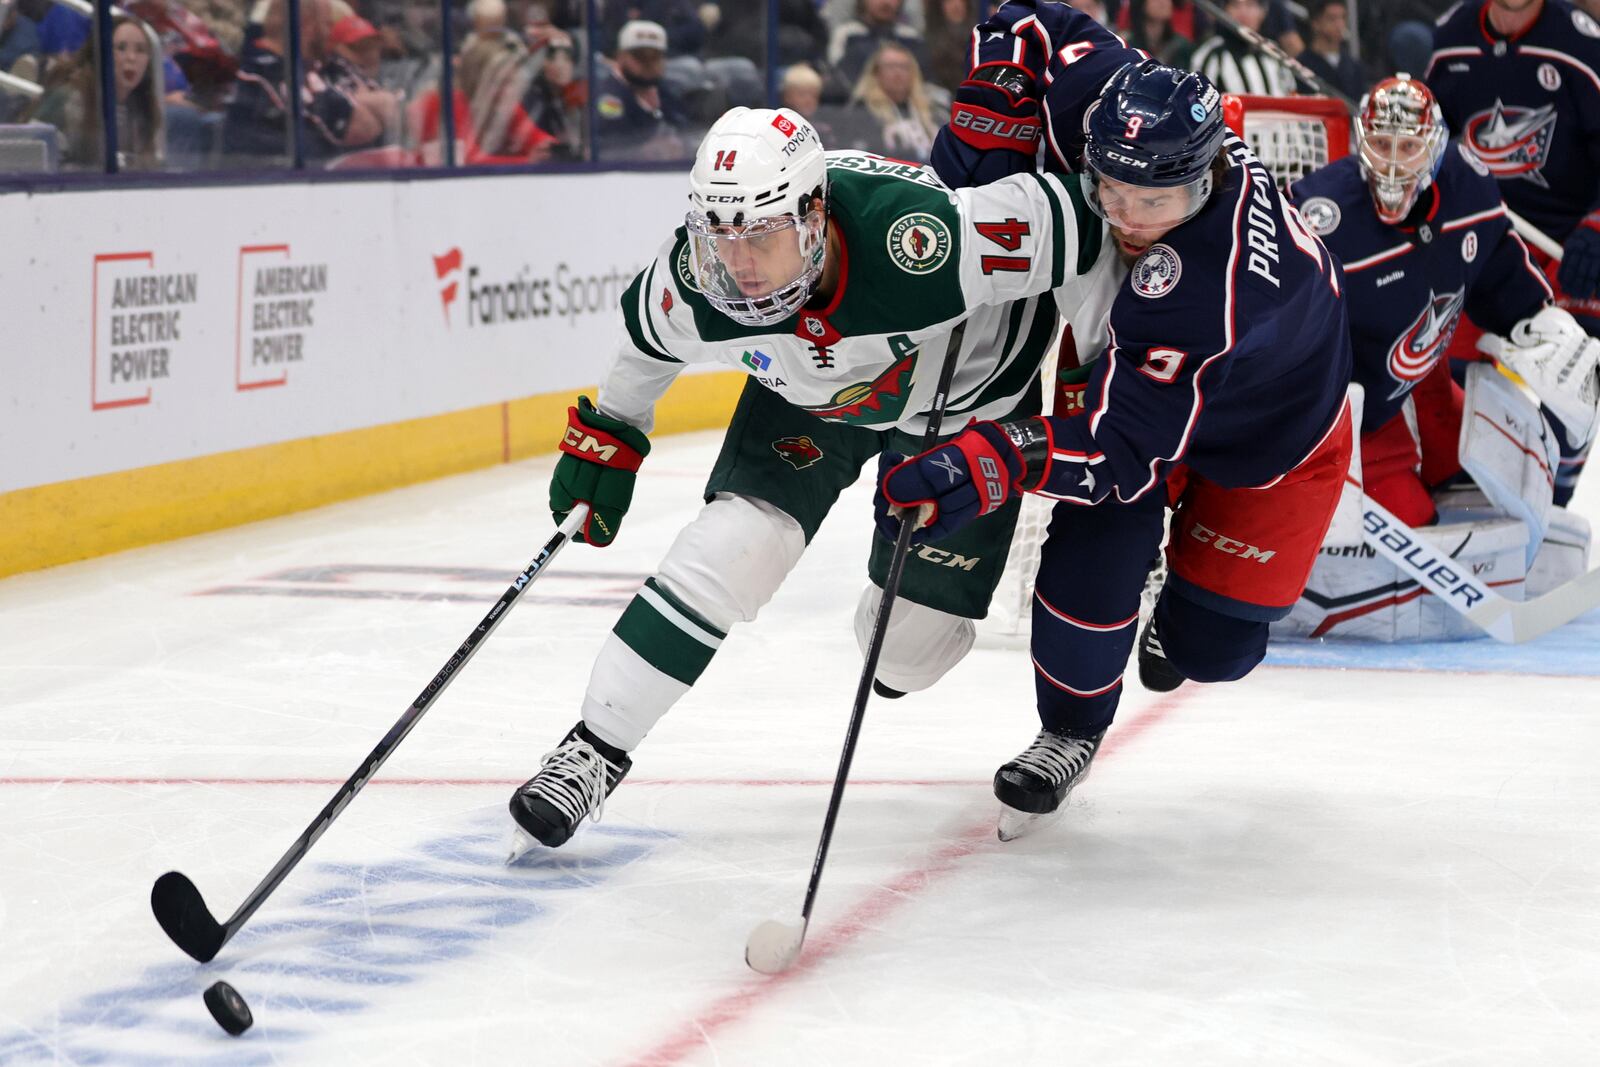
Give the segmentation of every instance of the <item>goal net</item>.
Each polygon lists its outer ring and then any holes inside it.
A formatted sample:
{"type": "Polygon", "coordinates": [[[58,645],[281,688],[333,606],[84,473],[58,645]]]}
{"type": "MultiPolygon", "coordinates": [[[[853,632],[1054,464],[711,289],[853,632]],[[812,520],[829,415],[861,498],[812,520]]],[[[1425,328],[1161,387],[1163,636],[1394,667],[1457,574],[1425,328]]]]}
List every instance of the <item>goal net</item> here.
{"type": "MultiPolygon", "coordinates": [[[[1278,97],[1228,94],[1223,99],[1224,117],[1230,127],[1246,141],[1283,187],[1331,161],[1347,155],[1351,148],[1351,119],[1342,102],[1322,96],[1278,97]]],[[[1034,580],[1054,502],[1028,493],[1023,497],[1021,513],[1006,567],[992,601],[989,616],[979,625],[980,635],[995,644],[1005,645],[1024,641],[1030,629],[1034,580]]],[[[1058,368],[1054,350],[1040,372],[1046,414],[1053,412],[1058,368]]]]}

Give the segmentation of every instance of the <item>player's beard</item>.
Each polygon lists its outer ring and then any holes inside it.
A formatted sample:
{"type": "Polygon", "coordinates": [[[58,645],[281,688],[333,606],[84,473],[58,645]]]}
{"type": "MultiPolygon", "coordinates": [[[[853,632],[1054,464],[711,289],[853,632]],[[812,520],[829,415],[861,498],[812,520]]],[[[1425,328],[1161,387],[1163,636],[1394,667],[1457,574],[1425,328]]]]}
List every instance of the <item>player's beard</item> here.
{"type": "Polygon", "coordinates": [[[1123,264],[1130,267],[1148,248],[1150,242],[1140,242],[1113,225],[1109,231],[1116,245],[1119,257],[1123,264]]]}

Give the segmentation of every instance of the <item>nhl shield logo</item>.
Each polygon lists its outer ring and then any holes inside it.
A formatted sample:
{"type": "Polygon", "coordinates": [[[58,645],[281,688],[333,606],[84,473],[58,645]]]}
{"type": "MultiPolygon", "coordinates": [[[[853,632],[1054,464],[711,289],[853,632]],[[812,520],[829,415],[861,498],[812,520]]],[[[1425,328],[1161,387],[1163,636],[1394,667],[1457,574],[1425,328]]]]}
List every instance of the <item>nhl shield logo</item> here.
{"type": "Polygon", "coordinates": [[[772,443],[772,447],[781,457],[798,471],[805,469],[815,464],[823,458],[824,453],[809,436],[792,436],[780,438],[772,443]]]}
{"type": "Polygon", "coordinates": [[[1181,260],[1173,249],[1164,244],[1156,244],[1143,253],[1134,266],[1129,277],[1134,292],[1142,297],[1153,299],[1163,297],[1177,285],[1181,275],[1181,260]]]}
{"type": "Polygon", "coordinates": [[[916,212],[902,216],[891,225],[887,237],[887,250],[894,263],[904,271],[915,274],[927,274],[939,268],[948,259],[952,246],[952,237],[944,222],[934,215],[922,212],[916,212]]]}

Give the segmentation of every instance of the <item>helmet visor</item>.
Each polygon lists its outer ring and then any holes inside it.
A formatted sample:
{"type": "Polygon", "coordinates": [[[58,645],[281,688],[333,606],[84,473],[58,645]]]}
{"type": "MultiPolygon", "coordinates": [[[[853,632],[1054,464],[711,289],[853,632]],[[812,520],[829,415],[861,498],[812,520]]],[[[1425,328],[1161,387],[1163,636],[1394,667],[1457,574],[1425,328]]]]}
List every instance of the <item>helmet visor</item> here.
{"type": "Polygon", "coordinates": [[[1409,212],[1418,195],[1430,182],[1444,147],[1446,132],[1442,126],[1433,125],[1419,129],[1405,129],[1359,122],[1358,127],[1358,147],[1360,167],[1367,179],[1380,215],[1388,222],[1397,222],[1409,212]]]}
{"type": "Polygon", "coordinates": [[[1212,179],[1209,171],[1185,184],[1173,186],[1153,186],[1135,185],[1119,181],[1103,174],[1091,161],[1080,177],[1085,199],[1093,211],[1125,235],[1137,241],[1147,237],[1153,242],[1172,229],[1194,217],[1204,206],[1211,192],[1212,179]]]}
{"type": "Polygon", "coordinates": [[[822,213],[815,210],[803,218],[793,215],[772,216],[741,224],[716,223],[702,212],[691,212],[685,220],[690,244],[690,260],[696,283],[710,304],[744,325],[775,324],[796,311],[808,298],[820,275],[824,250],[822,213]]]}

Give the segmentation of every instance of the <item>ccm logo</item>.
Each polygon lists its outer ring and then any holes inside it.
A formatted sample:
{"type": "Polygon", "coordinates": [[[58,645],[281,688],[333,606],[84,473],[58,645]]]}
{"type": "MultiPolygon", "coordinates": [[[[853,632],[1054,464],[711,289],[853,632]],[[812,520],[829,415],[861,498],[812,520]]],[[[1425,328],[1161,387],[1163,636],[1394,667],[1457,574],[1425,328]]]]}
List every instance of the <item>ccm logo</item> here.
{"type": "Polygon", "coordinates": [[[960,554],[928,546],[922,546],[916,553],[918,557],[931,563],[970,572],[981,561],[981,557],[965,557],[960,554]]]}
{"type": "Polygon", "coordinates": [[[564,443],[579,454],[592,454],[603,462],[610,462],[619,452],[619,445],[603,443],[594,437],[583,433],[576,427],[569,427],[564,438],[564,443]]]}
{"type": "Polygon", "coordinates": [[[952,116],[950,124],[969,129],[975,133],[1030,144],[1040,137],[1040,129],[1037,124],[1006,120],[958,109],[952,116]]]}
{"type": "Polygon", "coordinates": [[[1139,159],[1135,157],[1131,157],[1113,150],[1108,150],[1105,154],[1110,159],[1121,164],[1135,168],[1142,169],[1149,166],[1148,161],[1139,159]]]}
{"type": "Polygon", "coordinates": [[[727,204],[736,203],[742,203],[746,198],[742,195],[708,195],[701,198],[709,203],[723,203],[727,204]]]}
{"type": "Polygon", "coordinates": [[[1190,536],[1202,543],[1208,544],[1226,554],[1237,556],[1242,559],[1252,559],[1262,564],[1268,563],[1276,554],[1276,550],[1264,550],[1221,534],[1197,523],[1190,528],[1190,536]]]}

